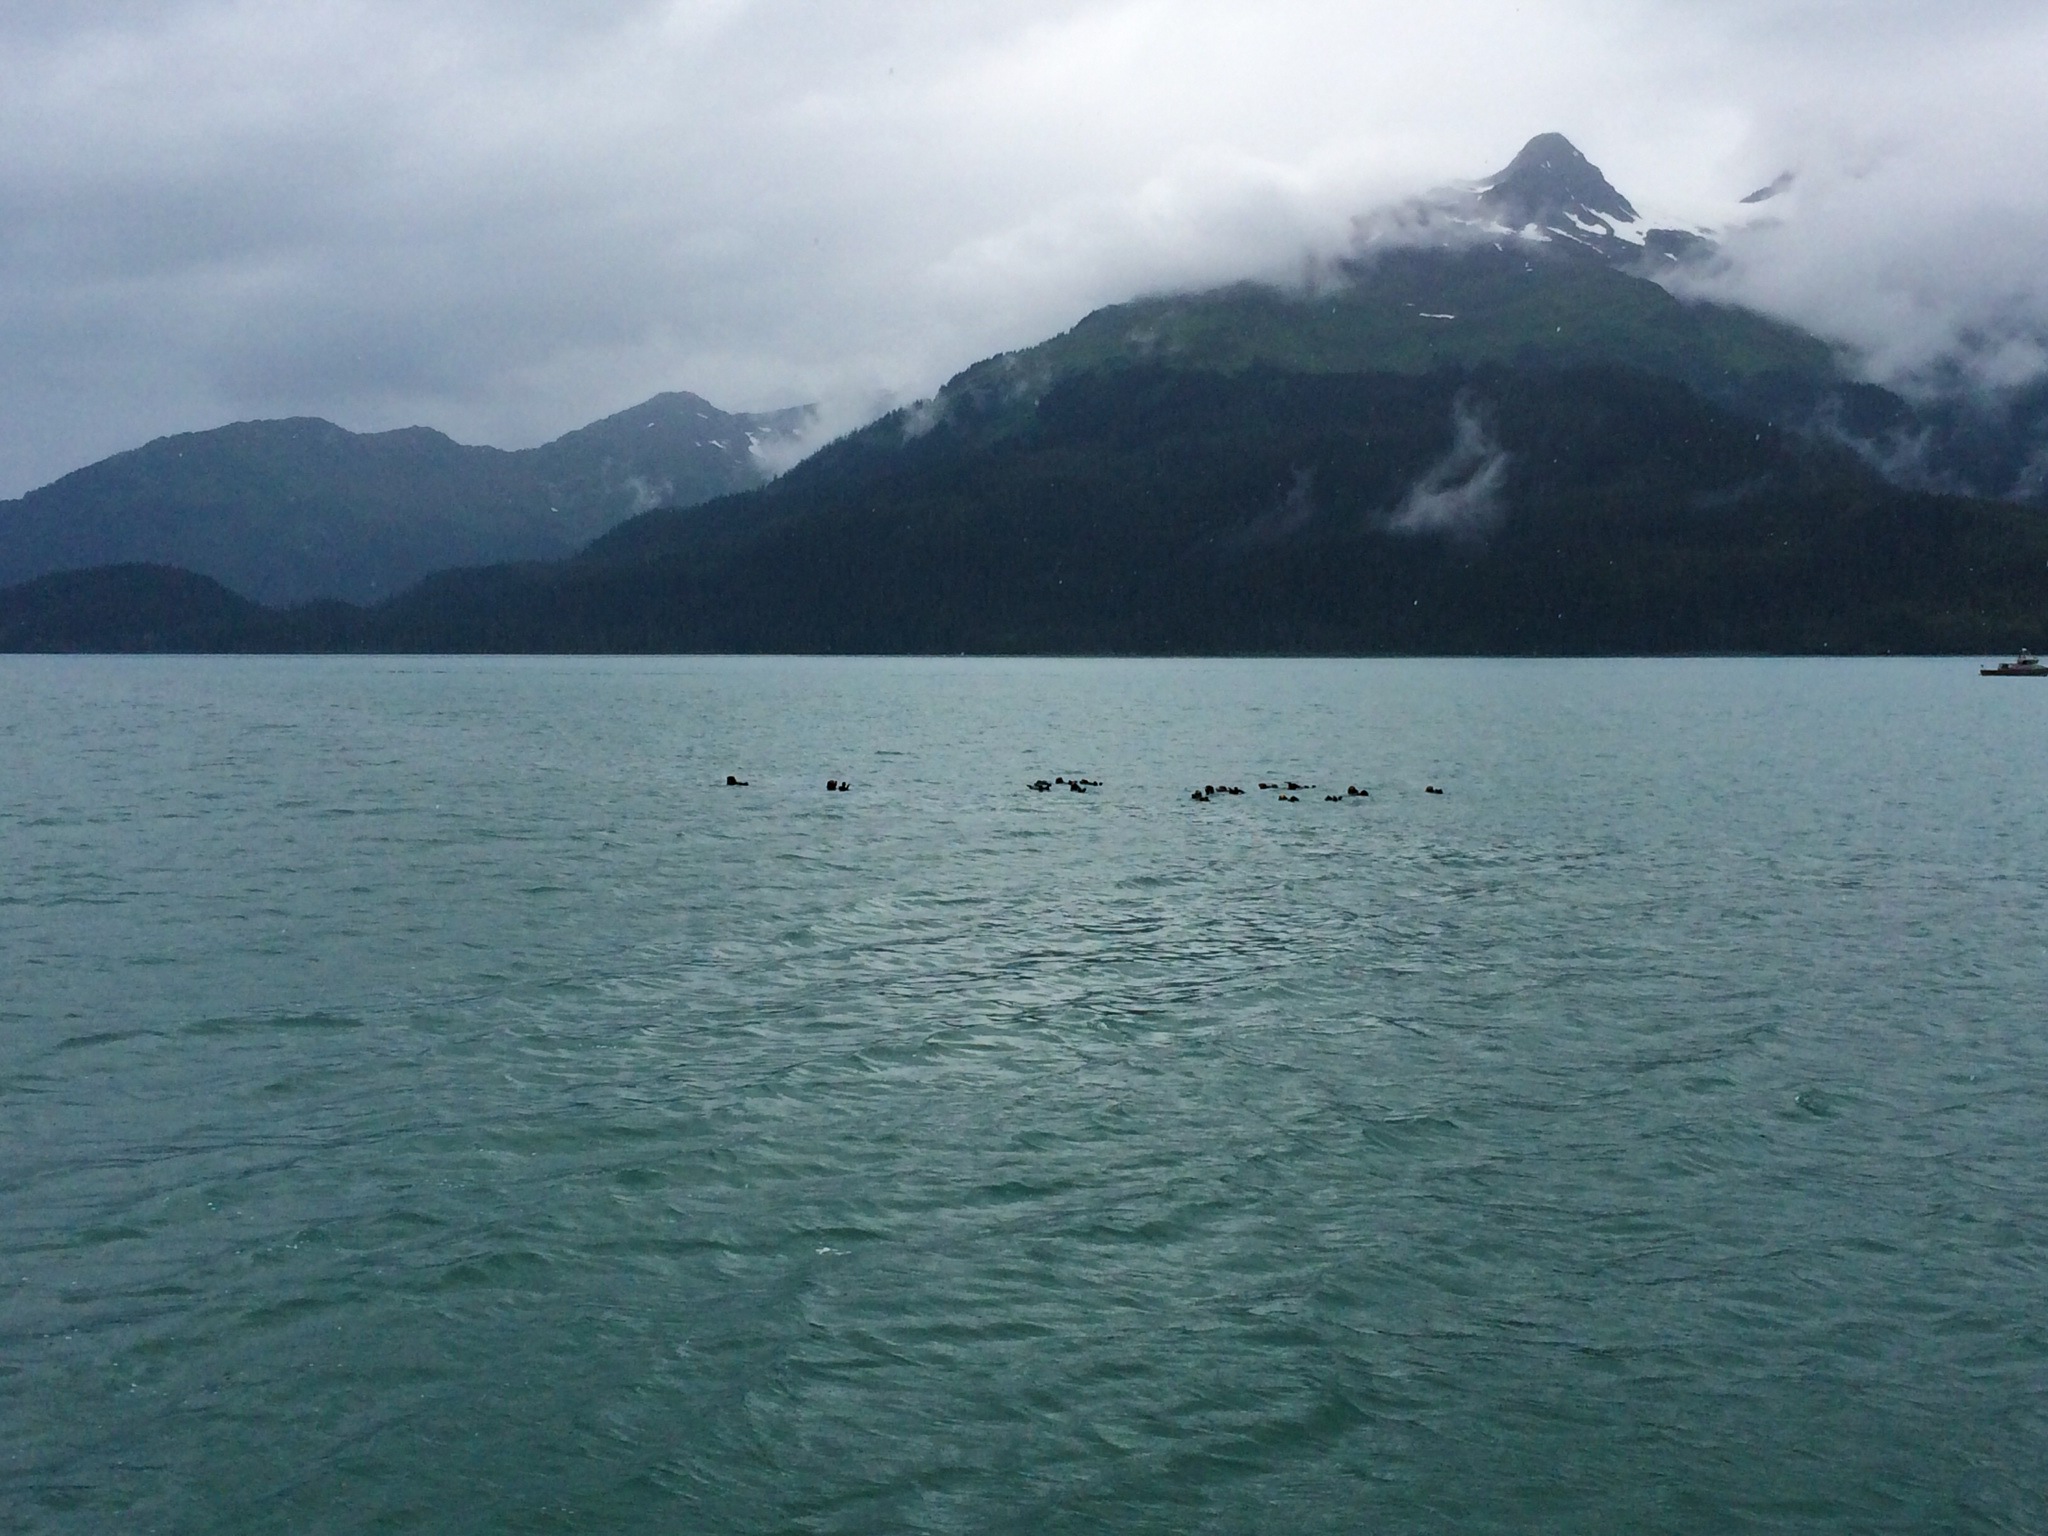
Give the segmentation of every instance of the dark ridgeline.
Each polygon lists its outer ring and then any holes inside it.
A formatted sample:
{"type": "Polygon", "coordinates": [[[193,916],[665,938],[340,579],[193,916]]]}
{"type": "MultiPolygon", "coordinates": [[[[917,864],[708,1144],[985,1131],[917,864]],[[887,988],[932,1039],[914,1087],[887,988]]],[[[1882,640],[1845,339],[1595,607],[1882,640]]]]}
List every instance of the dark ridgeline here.
{"type": "Polygon", "coordinates": [[[11,651],[209,652],[288,648],[287,618],[234,593],[208,577],[170,566],[130,564],[54,573],[0,592],[0,647],[11,651]]]}
{"type": "MultiPolygon", "coordinates": [[[[2048,385],[1995,420],[1959,406],[1923,408],[1847,378],[1817,338],[1740,308],[1684,302],[1641,274],[1692,249],[1635,232],[1634,208],[1560,136],[1544,135],[1491,183],[1439,197],[1436,245],[1369,240],[1319,288],[1292,293],[1251,285],[1108,307],[1040,346],[975,364],[928,402],[848,435],[766,487],[629,519],[568,560],[441,571],[371,609],[332,605],[149,628],[150,639],[205,632],[208,648],[331,650],[1204,653],[1994,652],[2048,634],[2048,519],[2025,465],[2048,462],[2048,385]],[[1550,232],[1540,239],[1504,234],[1513,220],[1550,232]]],[[[0,594],[0,647],[133,649],[143,631],[119,617],[138,577],[122,590],[72,583],[68,618],[49,587],[0,594]]],[[[158,611],[178,603],[168,575],[158,611]]]]}
{"type": "Polygon", "coordinates": [[[194,570],[265,603],[295,603],[329,597],[365,603],[394,595],[432,571],[458,565],[566,556],[626,518],[657,505],[687,505],[758,485],[765,479],[751,448],[799,429],[808,412],[731,415],[690,394],[671,392],[535,448],[515,451],[461,445],[428,428],[357,434],[315,418],[249,422],[169,437],[86,467],[0,508],[0,586],[58,571],[116,564],[167,564],[194,570]]]}

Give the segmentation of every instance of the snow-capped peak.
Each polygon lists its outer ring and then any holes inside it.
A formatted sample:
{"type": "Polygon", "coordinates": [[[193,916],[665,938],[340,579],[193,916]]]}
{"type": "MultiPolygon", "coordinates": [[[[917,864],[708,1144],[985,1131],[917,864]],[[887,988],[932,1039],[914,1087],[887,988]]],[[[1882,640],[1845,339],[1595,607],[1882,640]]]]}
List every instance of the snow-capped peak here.
{"type": "Polygon", "coordinates": [[[1354,221],[1354,240],[1361,253],[1386,245],[1455,244],[1514,239],[1594,256],[1618,265],[1657,269],[1712,251],[1713,242],[1707,228],[1654,227],[1562,133],[1543,133],[1530,140],[1503,171],[1481,182],[1452,186],[1354,221]]]}

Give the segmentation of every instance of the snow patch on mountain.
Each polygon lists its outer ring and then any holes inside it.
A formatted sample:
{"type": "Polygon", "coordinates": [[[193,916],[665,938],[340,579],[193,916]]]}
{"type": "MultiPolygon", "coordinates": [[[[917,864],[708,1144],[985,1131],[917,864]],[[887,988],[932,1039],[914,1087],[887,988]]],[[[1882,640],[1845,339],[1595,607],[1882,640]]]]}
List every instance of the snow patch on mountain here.
{"type": "Polygon", "coordinates": [[[1642,213],[1563,134],[1547,133],[1533,137],[1508,166],[1491,178],[1446,186],[1353,219],[1351,244],[1356,257],[1400,247],[1456,247],[1517,241],[1597,258],[1652,276],[1712,260],[1725,234],[1780,219],[1793,213],[1795,179],[1789,171],[1764,188],[1724,207],[1690,209],[1684,217],[1653,218],[1642,213]]]}

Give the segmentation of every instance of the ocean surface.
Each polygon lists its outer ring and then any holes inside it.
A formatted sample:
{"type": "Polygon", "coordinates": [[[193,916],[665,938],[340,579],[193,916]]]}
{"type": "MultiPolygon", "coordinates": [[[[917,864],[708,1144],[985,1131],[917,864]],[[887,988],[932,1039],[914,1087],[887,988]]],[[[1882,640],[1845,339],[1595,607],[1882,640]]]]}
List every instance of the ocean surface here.
{"type": "Polygon", "coordinates": [[[1209,662],[770,659],[85,659],[0,657],[0,1532],[2038,1532],[2048,1528],[2048,683],[1982,680],[1960,661],[1209,662]],[[1101,780],[1085,793],[1028,791],[1039,776],[1101,780]],[[1284,803],[1259,780],[1314,785],[1284,803]]]}

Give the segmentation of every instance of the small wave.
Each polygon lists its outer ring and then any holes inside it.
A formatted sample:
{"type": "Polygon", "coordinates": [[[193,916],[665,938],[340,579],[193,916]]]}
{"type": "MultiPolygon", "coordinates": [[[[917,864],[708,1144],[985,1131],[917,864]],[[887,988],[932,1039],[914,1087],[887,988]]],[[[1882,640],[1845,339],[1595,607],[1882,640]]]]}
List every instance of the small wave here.
{"type": "Polygon", "coordinates": [[[91,1032],[68,1037],[52,1047],[53,1053],[65,1053],[92,1049],[105,1045],[117,1044],[130,1040],[147,1036],[151,1032],[138,1030],[112,1030],[91,1032]]]}
{"type": "Polygon", "coordinates": [[[364,1028],[364,1020],[347,1015],[317,1012],[305,1014],[281,1014],[217,1017],[195,1021],[184,1026],[183,1034],[200,1036],[218,1036],[257,1033],[298,1031],[319,1032],[364,1028]]]}
{"type": "Polygon", "coordinates": [[[1838,1107],[1833,1097],[1817,1089],[1808,1088],[1794,1092],[1793,1103],[1796,1108],[1808,1115],[1818,1118],[1834,1118],[1838,1113],[1838,1107]]]}

